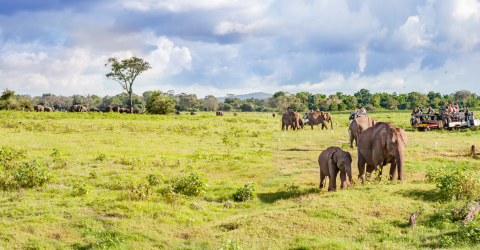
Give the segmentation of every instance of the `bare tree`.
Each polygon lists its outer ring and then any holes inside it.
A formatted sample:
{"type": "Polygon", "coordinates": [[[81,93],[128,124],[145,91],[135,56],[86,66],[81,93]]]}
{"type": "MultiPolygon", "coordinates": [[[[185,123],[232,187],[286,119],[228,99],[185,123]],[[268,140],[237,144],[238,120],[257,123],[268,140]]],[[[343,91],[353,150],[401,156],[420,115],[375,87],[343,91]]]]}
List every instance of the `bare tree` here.
{"type": "Polygon", "coordinates": [[[167,92],[168,96],[173,97],[174,95],[174,90],[168,90],[167,92]]]}
{"type": "Polygon", "coordinates": [[[205,96],[205,106],[212,108],[212,110],[217,108],[219,104],[219,102],[217,98],[212,95],[209,95],[205,96]]]}
{"type": "Polygon", "coordinates": [[[91,97],[92,96],[88,93],[85,94],[84,92],[85,103],[87,111],[89,110],[89,104],[91,97]]]}

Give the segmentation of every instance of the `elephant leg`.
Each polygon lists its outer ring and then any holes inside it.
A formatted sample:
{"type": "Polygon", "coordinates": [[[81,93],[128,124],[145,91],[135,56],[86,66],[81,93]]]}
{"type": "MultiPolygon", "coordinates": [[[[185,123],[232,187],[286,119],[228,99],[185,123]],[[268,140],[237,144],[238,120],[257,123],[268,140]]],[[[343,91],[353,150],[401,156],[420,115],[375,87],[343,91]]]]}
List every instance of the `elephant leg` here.
{"type": "Polygon", "coordinates": [[[337,168],[332,168],[334,167],[330,168],[330,169],[329,186],[328,191],[336,191],[336,178],[339,172],[337,168]]]}
{"type": "Polygon", "coordinates": [[[311,124],[311,128],[313,131],[313,124],[311,124]]]}
{"type": "Polygon", "coordinates": [[[369,173],[371,182],[373,179],[373,173],[375,172],[376,168],[375,166],[371,165],[367,165],[367,173],[369,173]]]}
{"type": "Polygon", "coordinates": [[[346,182],[347,180],[346,175],[346,171],[342,171],[340,172],[341,184],[341,189],[345,189],[346,187],[346,182]]]}
{"type": "Polygon", "coordinates": [[[358,177],[362,182],[365,181],[365,167],[366,163],[361,154],[359,154],[358,157],[358,173],[359,171],[358,177]]]}
{"type": "Polygon", "coordinates": [[[323,189],[325,185],[325,182],[326,176],[321,170],[320,172],[320,182],[319,189],[323,189]]]}
{"type": "Polygon", "coordinates": [[[350,139],[349,137],[350,141],[350,148],[353,148],[353,144],[354,138],[351,132],[349,130],[350,134],[350,139]]]}
{"type": "Polygon", "coordinates": [[[285,124],[282,120],[282,130],[286,129],[285,128],[285,124]]]}
{"type": "Polygon", "coordinates": [[[396,174],[396,170],[397,166],[396,161],[394,158],[391,163],[390,174],[389,172],[390,176],[390,180],[395,180],[397,178],[396,174]]]}

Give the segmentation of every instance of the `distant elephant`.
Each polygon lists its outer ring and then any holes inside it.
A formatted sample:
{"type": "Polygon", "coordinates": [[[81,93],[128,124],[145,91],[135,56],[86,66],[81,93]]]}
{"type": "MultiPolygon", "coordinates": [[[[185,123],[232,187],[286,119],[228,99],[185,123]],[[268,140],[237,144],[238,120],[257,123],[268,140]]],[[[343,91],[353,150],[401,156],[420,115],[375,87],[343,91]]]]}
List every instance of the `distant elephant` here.
{"type": "Polygon", "coordinates": [[[136,109],[133,111],[133,114],[138,114],[142,113],[140,110],[136,109]]]}
{"type": "Polygon", "coordinates": [[[34,110],[37,112],[43,112],[44,111],[44,107],[41,105],[36,105],[35,107],[34,105],[34,110]]]}
{"type": "Polygon", "coordinates": [[[97,112],[101,111],[97,108],[90,108],[90,110],[88,111],[93,112],[97,112]]]}
{"type": "Polygon", "coordinates": [[[238,116],[238,114],[236,113],[234,113],[234,116],[238,116]]]}
{"type": "Polygon", "coordinates": [[[76,109],[76,112],[87,112],[87,108],[82,105],[78,105],[76,109]]]}
{"type": "Polygon", "coordinates": [[[115,112],[119,112],[120,108],[121,107],[115,106],[113,108],[112,106],[112,111],[115,112]]]}
{"type": "Polygon", "coordinates": [[[111,112],[112,111],[112,107],[111,106],[107,106],[104,108],[104,112],[111,112]]]}
{"type": "Polygon", "coordinates": [[[44,112],[52,112],[53,111],[51,107],[44,107],[44,112]]]}
{"type": "Polygon", "coordinates": [[[284,113],[282,117],[282,130],[286,129],[288,132],[288,126],[292,126],[292,130],[296,130],[298,128],[299,124],[299,119],[301,119],[301,115],[299,113],[291,111],[288,111],[284,113]]]}
{"type": "Polygon", "coordinates": [[[407,146],[407,137],[404,130],[396,127],[391,122],[378,122],[372,127],[365,130],[359,135],[357,143],[359,179],[364,181],[365,177],[365,165],[367,165],[367,170],[371,175],[380,165],[380,177],[382,174],[383,168],[386,164],[391,163],[390,174],[390,180],[396,180],[396,172],[398,172],[398,179],[401,184],[403,180],[404,155],[404,151],[407,146]]]}
{"type": "Polygon", "coordinates": [[[216,114],[218,116],[223,116],[223,112],[221,111],[217,111],[216,114]]]}
{"type": "Polygon", "coordinates": [[[346,188],[347,181],[346,177],[348,176],[348,180],[352,183],[352,174],[351,167],[352,159],[350,153],[344,151],[338,147],[329,147],[320,154],[318,158],[318,162],[320,169],[320,183],[319,187],[320,189],[324,188],[325,184],[325,179],[328,175],[329,179],[329,184],[328,191],[336,191],[336,180],[338,172],[340,172],[341,184],[341,189],[346,188]]]}
{"type": "Polygon", "coordinates": [[[76,112],[78,105],[75,105],[71,106],[68,110],[67,108],[67,112],[76,112]]]}
{"type": "Polygon", "coordinates": [[[373,119],[370,117],[359,117],[355,119],[350,123],[350,124],[348,132],[349,132],[350,146],[350,148],[353,148],[353,142],[355,139],[355,143],[357,147],[358,137],[362,132],[368,128],[373,127],[377,122],[378,124],[378,120],[373,119]]]}
{"type": "Polygon", "coordinates": [[[196,112],[191,112],[190,115],[196,115],[196,112]]]}
{"type": "Polygon", "coordinates": [[[276,114],[274,113],[271,115],[274,117],[276,117],[276,114]]]}
{"type": "Polygon", "coordinates": [[[302,118],[301,118],[297,121],[299,121],[298,125],[300,126],[298,128],[304,129],[305,125],[305,124],[302,118]]]}
{"type": "Polygon", "coordinates": [[[180,115],[182,114],[178,111],[176,111],[176,115],[180,115]]]}
{"type": "Polygon", "coordinates": [[[330,121],[332,130],[333,130],[333,122],[332,118],[330,114],[322,111],[317,111],[313,112],[309,112],[307,115],[308,121],[309,119],[309,124],[311,125],[311,129],[313,130],[313,126],[316,125],[322,124],[322,131],[324,127],[328,130],[328,127],[326,123],[326,122],[330,121]]]}

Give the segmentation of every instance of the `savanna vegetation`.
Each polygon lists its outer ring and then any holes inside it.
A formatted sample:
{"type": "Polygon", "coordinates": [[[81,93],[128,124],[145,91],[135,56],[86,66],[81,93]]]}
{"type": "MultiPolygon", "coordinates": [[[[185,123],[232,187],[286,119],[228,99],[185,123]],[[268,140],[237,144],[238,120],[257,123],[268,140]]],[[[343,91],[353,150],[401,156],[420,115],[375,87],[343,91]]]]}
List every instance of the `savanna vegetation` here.
{"type": "MultiPolygon", "coordinates": [[[[240,113],[236,117],[230,111],[219,117],[212,112],[199,112],[196,116],[102,113],[47,113],[0,111],[0,246],[6,249],[429,249],[433,248],[456,249],[471,249],[480,247],[480,219],[465,220],[465,215],[477,204],[480,193],[479,169],[480,159],[469,151],[471,145],[480,142],[480,130],[418,132],[409,129],[409,111],[370,111],[371,118],[391,122],[407,131],[408,143],[405,154],[404,184],[397,184],[384,178],[380,181],[354,182],[347,189],[334,192],[318,189],[319,179],[318,155],[329,146],[338,146],[352,154],[354,181],[358,172],[356,167],[357,151],[349,148],[347,128],[349,112],[332,112],[335,130],[316,130],[281,131],[281,113],[275,117],[267,113],[240,113]],[[416,212],[416,227],[410,227],[408,218],[416,212]]],[[[157,102],[164,97],[155,94],[157,102]]]]}

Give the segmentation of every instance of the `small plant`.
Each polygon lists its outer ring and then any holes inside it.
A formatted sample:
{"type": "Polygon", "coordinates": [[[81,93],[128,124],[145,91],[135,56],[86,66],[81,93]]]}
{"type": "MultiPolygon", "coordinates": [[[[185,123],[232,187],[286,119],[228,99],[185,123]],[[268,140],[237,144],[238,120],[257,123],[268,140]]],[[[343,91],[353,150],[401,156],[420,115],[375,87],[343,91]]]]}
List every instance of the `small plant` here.
{"type": "Polygon", "coordinates": [[[143,200],[150,200],[153,194],[153,191],[149,185],[145,183],[140,182],[136,179],[132,179],[126,186],[127,194],[129,199],[132,200],[138,201],[143,200]]]}
{"type": "Polygon", "coordinates": [[[17,160],[25,159],[26,157],[27,151],[25,150],[19,150],[13,147],[9,146],[3,146],[0,150],[0,166],[4,166],[7,169],[14,168],[17,164],[17,160]]]}
{"type": "Polygon", "coordinates": [[[93,189],[92,185],[89,184],[84,182],[80,182],[82,183],[76,183],[73,187],[73,195],[76,196],[85,196],[89,194],[93,189]]]}
{"type": "Polygon", "coordinates": [[[128,158],[125,153],[124,156],[121,160],[115,162],[118,163],[119,163],[123,165],[137,166],[144,165],[145,163],[145,162],[141,157],[133,158],[128,158]]]}
{"type": "Polygon", "coordinates": [[[442,167],[437,167],[431,168],[428,172],[426,176],[427,181],[435,182],[437,187],[443,196],[450,199],[457,199],[468,198],[466,199],[477,197],[480,195],[480,174],[477,170],[464,166],[457,167],[453,168],[448,168],[444,166],[442,167]]]}
{"type": "Polygon", "coordinates": [[[63,152],[62,148],[54,148],[53,151],[53,153],[49,156],[53,157],[53,162],[57,164],[57,167],[66,167],[67,165],[67,161],[66,159],[61,156],[63,156],[63,152]]]}
{"type": "Polygon", "coordinates": [[[104,162],[102,161],[106,160],[108,155],[106,153],[102,152],[98,152],[98,157],[97,155],[96,160],[104,162]]]}
{"type": "Polygon", "coordinates": [[[159,174],[149,174],[147,177],[147,179],[150,185],[153,186],[158,186],[164,183],[165,182],[165,178],[162,174],[158,173],[159,174]]]}
{"type": "Polygon", "coordinates": [[[182,177],[175,181],[173,185],[172,185],[174,192],[182,194],[188,196],[198,196],[205,193],[208,187],[208,186],[205,181],[202,177],[205,174],[199,173],[190,173],[189,175],[185,176],[182,177]]]}
{"type": "Polygon", "coordinates": [[[228,240],[226,244],[222,244],[222,247],[217,250],[242,250],[244,249],[240,247],[237,243],[230,240],[228,240]]]}
{"type": "Polygon", "coordinates": [[[29,163],[27,162],[22,163],[18,169],[13,173],[13,179],[15,182],[16,186],[24,188],[29,188],[41,186],[53,179],[54,175],[48,172],[48,168],[37,160],[34,160],[29,163]]]}
{"type": "Polygon", "coordinates": [[[97,179],[98,177],[98,171],[95,170],[95,171],[90,172],[89,174],[89,178],[93,179],[97,179]]]}
{"type": "Polygon", "coordinates": [[[238,202],[244,202],[253,199],[256,195],[255,190],[256,192],[256,187],[253,182],[251,182],[246,184],[242,187],[238,188],[234,194],[233,195],[233,199],[238,202]]]}

